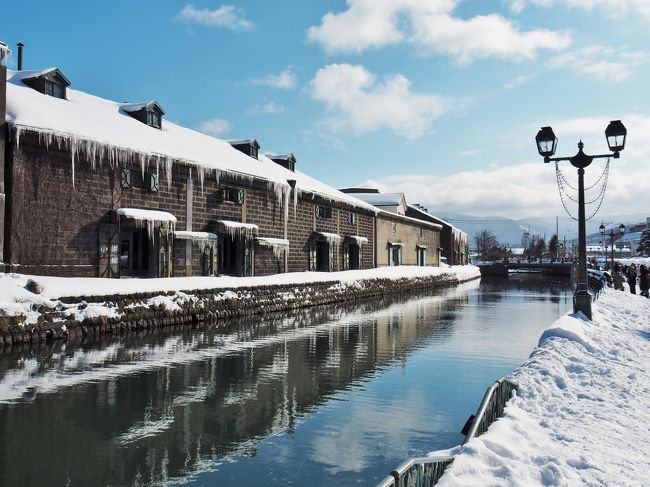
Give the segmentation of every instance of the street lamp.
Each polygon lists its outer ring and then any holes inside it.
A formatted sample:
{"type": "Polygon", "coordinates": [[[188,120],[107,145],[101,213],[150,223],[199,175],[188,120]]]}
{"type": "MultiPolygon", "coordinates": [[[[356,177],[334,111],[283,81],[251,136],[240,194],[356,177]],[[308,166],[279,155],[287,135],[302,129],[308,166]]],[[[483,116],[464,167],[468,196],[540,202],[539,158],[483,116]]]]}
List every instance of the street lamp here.
{"type": "Polygon", "coordinates": [[[595,155],[588,155],[583,152],[584,145],[581,140],[578,144],[578,153],[571,157],[551,157],[555,154],[558,140],[550,126],[541,128],[535,138],[538,151],[543,158],[545,163],[553,162],[568,161],[577,168],[578,178],[578,245],[579,249],[578,270],[578,280],[574,297],[574,312],[582,311],[588,319],[592,320],[591,303],[591,295],[588,288],[586,244],[586,226],[584,184],[584,169],[589,166],[594,159],[601,158],[612,158],[617,159],[625,146],[627,131],[620,120],[610,122],[605,131],[607,141],[611,154],[595,155]]]}
{"type": "Polygon", "coordinates": [[[626,230],[626,228],[624,224],[620,224],[618,234],[614,232],[613,228],[612,230],[611,230],[609,235],[611,240],[612,250],[612,268],[614,267],[615,255],[615,248],[614,244],[615,240],[618,236],[620,234],[619,238],[623,236],[626,230]]]}
{"type": "Polygon", "coordinates": [[[607,269],[607,254],[605,236],[605,230],[606,230],[605,226],[603,222],[601,222],[601,224],[599,228],[601,236],[601,243],[603,247],[603,252],[605,255],[605,269],[607,269]]]}

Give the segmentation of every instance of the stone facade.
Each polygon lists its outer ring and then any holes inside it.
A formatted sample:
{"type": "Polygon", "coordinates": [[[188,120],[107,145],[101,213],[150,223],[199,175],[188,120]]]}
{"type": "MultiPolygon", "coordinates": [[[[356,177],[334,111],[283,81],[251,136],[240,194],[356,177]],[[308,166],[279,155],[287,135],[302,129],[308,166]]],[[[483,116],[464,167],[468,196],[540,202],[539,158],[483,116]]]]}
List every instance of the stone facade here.
{"type": "Polygon", "coordinates": [[[469,262],[469,238],[466,233],[454,227],[447,222],[430,214],[422,209],[409,205],[406,211],[407,216],[437,224],[442,225],[440,236],[440,246],[442,250],[442,255],[446,257],[448,265],[467,265],[469,262]]]}
{"type": "Polygon", "coordinates": [[[439,266],[440,226],[383,211],[376,216],[376,263],[377,267],[393,265],[416,265],[439,266]]]}
{"type": "Polygon", "coordinates": [[[231,259],[237,269],[230,268],[228,273],[236,275],[265,275],[287,271],[295,272],[309,270],[310,246],[316,232],[335,233],[343,237],[332,253],[332,270],[344,269],[343,236],[363,236],[370,242],[362,251],[361,268],[373,267],[374,213],[340,202],[332,202],[317,194],[301,193],[295,209],[291,198],[285,231],[285,212],[274,191],[261,179],[244,180],[223,174],[218,181],[207,176],[201,182],[196,167],[173,163],[169,184],[164,168],[146,167],[144,179],[140,162],[119,168],[104,160],[93,167],[81,158],[74,165],[74,180],[69,147],[53,145],[46,147],[37,134],[24,130],[17,145],[14,136],[9,139],[7,177],[11,182],[7,197],[5,261],[10,271],[47,275],[100,277],[100,234],[103,228],[115,233],[114,239],[106,242],[105,248],[112,248],[112,259],[124,263],[123,250],[128,247],[131,259],[137,246],[141,263],[138,276],[192,275],[217,274],[222,270],[222,248],[233,238],[219,227],[220,220],[258,225],[257,235],[248,235],[235,250],[248,249],[248,256],[231,259]],[[220,236],[216,246],[170,238],[157,226],[149,236],[144,228],[138,233],[138,226],[116,215],[117,208],[135,208],[168,212],[177,218],[175,230],[216,233],[220,236]],[[271,248],[263,247],[255,242],[255,236],[280,239],[286,236],[290,242],[288,256],[276,256],[271,248]],[[151,175],[157,176],[157,190],[153,191],[144,184],[124,185],[124,170],[131,170],[134,180],[146,182],[151,175]],[[243,190],[243,201],[234,201],[225,196],[224,189],[243,190]],[[315,206],[331,207],[331,218],[317,218],[315,206]],[[354,224],[348,223],[347,213],[355,213],[354,224]],[[131,243],[124,237],[127,230],[132,232],[131,243]],[[206,246],[214,252],[208,257],[204,256],[206,246]],[[244,271],[244,258],[250,258],[247,267],[244,271]]]}

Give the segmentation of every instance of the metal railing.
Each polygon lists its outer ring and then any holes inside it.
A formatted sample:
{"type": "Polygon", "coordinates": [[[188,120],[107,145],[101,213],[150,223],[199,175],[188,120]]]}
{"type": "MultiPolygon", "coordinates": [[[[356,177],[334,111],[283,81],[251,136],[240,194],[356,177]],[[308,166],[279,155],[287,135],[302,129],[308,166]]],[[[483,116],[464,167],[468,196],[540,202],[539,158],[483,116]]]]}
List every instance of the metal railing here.
{"type": "MultiPolygon", "coordinates": [[[[454,460],[453,456],[440,455],[436,456],[410,459],[406,461],[380,482],[376,487],[432,487],[438,482],[445,470],[454,460]]],[[[518,387],[515,383],[504,378],[497,381],[488,388],[478,409],[476,415],[471,416],[463,429],[463,433],[467,432],[461,448],[472,438],[484,434],[492,423],[502,416],[506,404],[518,387]]]]}
{"type": "Polygon", "coordinates": [[[512,393],[518,389],[517,385],[504,378],[497,381],[488,388],[461,446],[468,442],[471,438],[484,434],[492,423],[502,416],[507,401],[512,397],[512,393]]]}
{"type": "Polygon", "coordinates": [[[444,472],[447,466],[453,462],[453,456],[437,456],[431,457],[415,458],[408,460],[391,472],[391,474],[378,484],[377,487],[431,487],[436,484],[444,472]]]}

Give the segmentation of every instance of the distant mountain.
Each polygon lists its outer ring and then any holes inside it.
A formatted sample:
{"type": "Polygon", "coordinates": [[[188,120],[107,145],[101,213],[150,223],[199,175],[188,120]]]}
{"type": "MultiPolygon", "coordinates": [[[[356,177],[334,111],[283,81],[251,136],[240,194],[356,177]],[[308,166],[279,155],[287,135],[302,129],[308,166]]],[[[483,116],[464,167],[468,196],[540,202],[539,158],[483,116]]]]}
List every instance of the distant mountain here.
{"type": "MultiPolygon", "coordinates": [[[[470,238],[470,246],[474,243],[474,235],[485,228],[494,233],[500,243],[510,246],[520,246],[524,230],[529,230],[531,235],[538,235],[545,236],[547,241],[556,233],[556,227],[555,216],[542,219],[511,219],[495,216],[480,217],[441,210],[429,210],[433,214],[444,219],[468,234],[470,238]]],[[[648,214],[643,213],[623,215],[598,215],[591,220],[587,222],[587,241],[592,242],[600,240],[599,227],[602,221],[606,224],[608,234],[611,227],[616,228],[622,223],[628,227],[640,223],[645,223],[648,214]]],[[[577,222],[560,215],[558,222],[560,240],[566,238],[567,242],[577,240],[578,234],[577,222]]]]}

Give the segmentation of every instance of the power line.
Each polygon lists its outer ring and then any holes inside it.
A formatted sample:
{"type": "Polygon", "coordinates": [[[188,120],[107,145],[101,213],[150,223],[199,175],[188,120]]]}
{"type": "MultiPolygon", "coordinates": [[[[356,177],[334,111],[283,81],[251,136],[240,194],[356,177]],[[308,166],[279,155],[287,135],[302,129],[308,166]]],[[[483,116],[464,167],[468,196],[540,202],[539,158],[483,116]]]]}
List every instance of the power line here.
{"type": "MultiPolygon", "coordinates": [[[[513,223],[534,221],[553,220],[557,217],[553,216],[551,217],[537,217],[529,218],[513,219],[493,220],[471,219],[463,219],[449,218],[443,217],[444,220],[451,222],[479,223],[504,224],[513,223]]],[[[566,220],[573,220],[569,217],[559,217],[559,219],[566,220]]]]}

